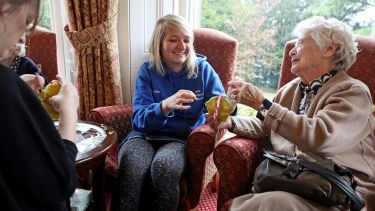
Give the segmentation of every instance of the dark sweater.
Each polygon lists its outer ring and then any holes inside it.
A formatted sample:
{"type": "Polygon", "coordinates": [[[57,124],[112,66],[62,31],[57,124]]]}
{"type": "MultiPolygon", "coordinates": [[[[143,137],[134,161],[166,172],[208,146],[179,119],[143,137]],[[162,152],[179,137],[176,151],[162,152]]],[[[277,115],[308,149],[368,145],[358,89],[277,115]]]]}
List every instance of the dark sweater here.
{"type": "Polygon", "coordinates": [[[39,100],[27,84],[23,82],[16,73],[1,65],[0,66],[0,174],[0,210],[62,210],[66,209],[65,202],[71,195],[74,191],[76,184],[75,161],[77,150],[75,144],[67,140],[62,140],[52,121],[41,105],[39,100]]]}
{"type": "Polygon", "coordinates": [[[10,69],[17,73],[18,75],[29,74],[37,74],[43,77],[45,81],[45,85],[47,85],[49,83],[45,76],[41,70],[30,58],[26,57],[22,57],[16,56],[13,61],[10,67],[10,69]]]}

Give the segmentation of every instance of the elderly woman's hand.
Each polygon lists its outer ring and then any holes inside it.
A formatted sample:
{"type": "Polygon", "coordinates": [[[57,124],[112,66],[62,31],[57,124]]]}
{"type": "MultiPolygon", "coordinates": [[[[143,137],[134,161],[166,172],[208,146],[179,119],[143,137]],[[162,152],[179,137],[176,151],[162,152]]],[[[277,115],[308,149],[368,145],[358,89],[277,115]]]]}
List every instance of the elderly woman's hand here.
{"type": "Polygon", "coordinates": [[[214,119],[213,115],[211,114],[207,113],[205,114],[206,120],[206,124],[210,125],[210,127],[216,131],[223,129],[229,129],[233,128],[233,123],[231,119],[231,117],[228,117],[226,121],[222,122],[219,122],[218,119],[214,119]]]}
{"type": "Polygon", "coordinates": [[[190,109],[191,106],[189,105],[185,105],[183,104],[188,104],[194,102],[192,101],[196,100],[196,96],[192,91],[188,90],[179,90],[178,92],[162,101],[162,110],[165,115],[166,115],[173,110],[185,110],[190,109]]]}
{"type": "Polygon", "coordinates": [[[262,104],[265,98],[262,91],[258,88],[250,83],[245,82],[236,78],[228,83],[229,86],[231,90],[231,93],[229,97],[237,102],[251,107],[256,110],[258,110],[262,104]]]}

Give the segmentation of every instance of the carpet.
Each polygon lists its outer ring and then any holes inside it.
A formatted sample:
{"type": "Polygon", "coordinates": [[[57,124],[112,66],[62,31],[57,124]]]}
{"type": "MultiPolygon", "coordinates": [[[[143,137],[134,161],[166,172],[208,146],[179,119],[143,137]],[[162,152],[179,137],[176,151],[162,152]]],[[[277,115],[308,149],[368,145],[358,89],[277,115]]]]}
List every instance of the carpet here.
{"type": "MultiPolygon", "coordinates": [[[[216,191],[212,191],[211,185],[209,183],[204,189],[202,192],[198,206],[197,210],[200,211],[216,211],[217,207],[217,193],[216,191]]],[[[110,211],[110,202],[111,196],[112,194],[108,192],[103,193],[105,194],[106,201],[105,203],[106,211],[110,211]]],[[[91,211],[93,210],[92,206],[85,210],[87,211],[91,211]]]]}
{"type": "Polygon", "coordinates": [[[216,211],[217,207],[217,192],[212,190],[210,185],[207,185],[205,189],[202,192],[200,200],[198,206],[198,211],[216,211]]]}

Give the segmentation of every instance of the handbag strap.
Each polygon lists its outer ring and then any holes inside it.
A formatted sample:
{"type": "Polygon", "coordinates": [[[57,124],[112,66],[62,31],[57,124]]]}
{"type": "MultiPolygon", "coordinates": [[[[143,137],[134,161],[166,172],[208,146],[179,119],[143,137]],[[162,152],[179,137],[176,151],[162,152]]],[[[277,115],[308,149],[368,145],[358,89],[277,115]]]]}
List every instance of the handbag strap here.
{"type": "Polygon", "coordinates": [[[264,156],[282,165],[287,166],[293,163],[297,164],[301,166],[309,169],[323,176],[343,190],[346,195],[350,198],[351,202],[351,210],[358,211],[362,209],[365,205],[364,201],[358,196],[354,190],[343,178],[333,171],[325,167],[310,161],[304,160],[300,160],[296,158],[293,158],[273,152],[274,151],[264,150],[264,156]]]}
{"type": "Polygon", "coordinates": [[[323,166],[317,164],[313,162],[305,160],[299,160],[297,163],[303,167],[307,168],[323,176],[333,183],[335,184],[345,192],[350,199],[352,203],[351,205],[351,209],[357,211],[361,210],[365,205],[364,201],[359,197],[351,186],[341,177],[339,175],[323,166]]]}

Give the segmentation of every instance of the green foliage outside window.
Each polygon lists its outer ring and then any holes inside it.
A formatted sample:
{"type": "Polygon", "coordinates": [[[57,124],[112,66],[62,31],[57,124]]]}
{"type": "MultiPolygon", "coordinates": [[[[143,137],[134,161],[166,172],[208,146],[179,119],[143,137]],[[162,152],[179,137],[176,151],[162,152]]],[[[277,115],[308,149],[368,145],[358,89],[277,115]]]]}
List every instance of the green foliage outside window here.
{"type": "Polygon", "coordinates": [[[42,27],[47,29],[52,30],[51,11],[50,7],[49,0],[43,0],[42,3],[41,12],[41,16],[40,21],[38,25],[42,27]]]}
{"type": "MultiPolygon", "coordinates": [[[[363,35],[372,36],[373,32],[374,18],[366,21],[353,21],[355,16],[359,13],[371,8],[375,9],[375,0],[202,0],[202,9],[201,26],[216,29],[224,32],[232,36],[238,40],[239,44],[239,51],[236,70],[235,74],[259,87],[263,89],[268,96],[267,98],[271,100],[276,92],[285,43],[289,40],[293,39],[291,32],[298,22],[309,17],[316,15],[323,16],[327,18],[336,18],[345,22],[353,27],[354,33],[363,35]]],[[[254,115],[255,111],[244,106],[239,106],[239,114],[250,115],[254,115]]]]}
{"type": "Polygon", "coordinates": [[[336,18],[345,22],[351,25],[355,33],[369,36],[372,35],[372,26],[375,20],[358,22],[354,22],[353,19],[359,12],[362,12],[371,7],[375,8],[375,0],[202,0],[202,10],[201,27],[213,28],[224,32],[236,38],[239,42],[239,50],[236,74],[245,80],[269,91],[275,90],[277,86],[284,46],[287,41],[293,39],[291,32],[298,22],[311,16],[317,15],[336,18]]]}

